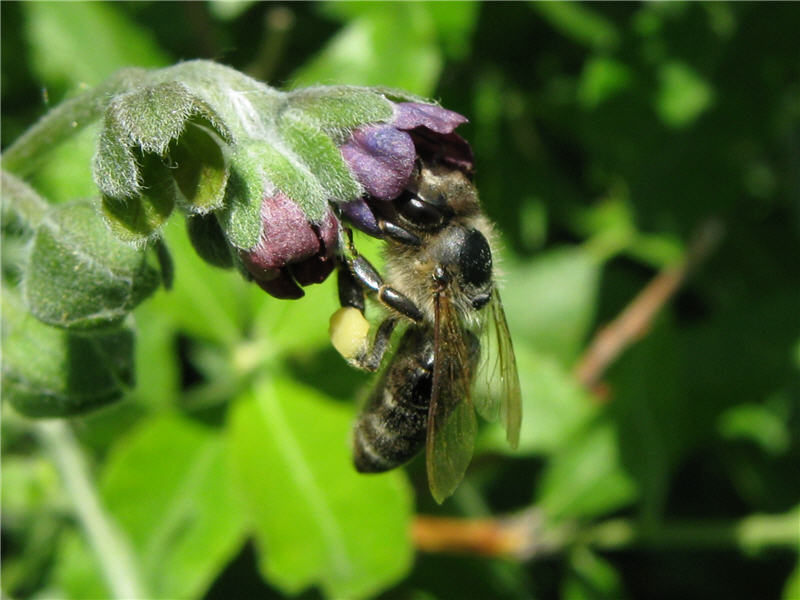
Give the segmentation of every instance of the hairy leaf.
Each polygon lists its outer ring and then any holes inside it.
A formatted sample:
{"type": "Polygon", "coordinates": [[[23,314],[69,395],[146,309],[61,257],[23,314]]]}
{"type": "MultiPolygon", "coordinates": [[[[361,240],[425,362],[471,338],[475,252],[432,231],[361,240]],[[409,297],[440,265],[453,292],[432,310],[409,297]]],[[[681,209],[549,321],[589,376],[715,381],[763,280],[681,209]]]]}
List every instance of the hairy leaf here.
{"type": "Polygon", "coordinates": [[[229,173],[226,157],[222,147],[223,141],[203,121],[197,122],[193,119],[188,121],[178,143],[174,144],[169,153],[172,164],[172,174],[176,182],[183,203],[190,212],[205,213],[221,207],[224,199],[229,173]]]}
{"type": "Polygon", "coordinates": [[[233,265],[233,259],[230,248],[215,214],[208,215],[198,215],[186,217],[187,230],[191,243],[198,255],[211,265],[230,269],[233,265]]]}
{"type": "Polygon", "coordinates": [[[130,198],[120,198],[104,195],[102,201],[103,215],[109,227],[120,240],[132,244],[141,244],[157,237],[161,229],[171,214],[176,202],[177,194],[176,182],[173,178],[171,170],[160,157],[152,154],[140,156],[142,178],[145,183],[137,196],[130,198]]]}
{"type": "Polygon", "coordinates": [[[132,247],[119,241],[105,226],[94,208],[85,202],[53,207],[36,231],[24,282],[24,298],[31,313],[39,319],[53,326],[82,329],[113,326],[121,322],[130,310],[152,293],[159,284],[158,273],[147,261],[145,249],[132,247]]]}
{"type": "Polygon", "coordinates": [[[108,404],[120,399],[124,391],[134,384],[133,356],[133,332],[127,328],[112,329],[94,333],[77,333],[49,326],[29,315],[11,292],[5,292],[3,300],[3,362],[2,393],[18,411],[30,417],[61,417],[79,414],[108,404]]]}
{"type": "MultiPolygon", "coordinates": [[[[298,110],[291,110],[284,113],[280,122],[280,133],[301,160],[311,166],[313,175],[330,199],[334,201],[345,202],[356,199],[363,193],[363,189],[354,178],[343,159],[341,153],[330,138],[308,117],[298,110]]],[[[312,217],[307,209],[306,214],[312,217]]]]}
{"type": "Polygon", "coordinates": [[[315,86],[317,87],[300,88],[290,93],[287,100],[289,106],[300,111],[316,122],[329,135],[341,136],[355,127],[364,123],[389,121],[393,114],[392,105],[383,95],[369,89],[346,86],[315,86]]]}

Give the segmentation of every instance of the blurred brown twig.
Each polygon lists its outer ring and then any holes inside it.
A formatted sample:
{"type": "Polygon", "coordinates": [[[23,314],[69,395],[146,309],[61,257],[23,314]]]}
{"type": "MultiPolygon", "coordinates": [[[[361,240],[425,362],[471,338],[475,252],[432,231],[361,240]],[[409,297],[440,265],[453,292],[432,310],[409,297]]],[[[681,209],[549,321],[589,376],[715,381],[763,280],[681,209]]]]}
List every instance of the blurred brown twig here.
{"type": "Polygon", "coordinates": [[[612,322],[600,329],[577,364],[573,372],[576,379],[585,387],[594,389],[609,366],[629,347],[647,333],[654,318],[675,294],[694,269],[704,261],[719,241],[722,231],[722,225],[717,220],[709,220],[704,223],[695,234],[683,258],[678,264],[665,268],[652,279],[612,322]]]}

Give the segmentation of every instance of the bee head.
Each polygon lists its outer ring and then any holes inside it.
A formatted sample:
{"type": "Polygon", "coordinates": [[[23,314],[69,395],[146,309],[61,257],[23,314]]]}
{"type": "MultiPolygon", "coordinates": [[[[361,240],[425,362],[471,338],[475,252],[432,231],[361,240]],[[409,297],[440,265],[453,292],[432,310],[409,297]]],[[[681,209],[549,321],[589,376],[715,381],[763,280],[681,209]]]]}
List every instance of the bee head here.
{"type": "Polygon", "coordinates": [[[486,237],[476,229],[459,225],[455,225],[443,231],[433,249],[438,261],[433,273],[434,280],[443,287],[456,285],[461,294],[475,310],[481,309],[490,301],[492,292],[492,253],[486,237]]]}

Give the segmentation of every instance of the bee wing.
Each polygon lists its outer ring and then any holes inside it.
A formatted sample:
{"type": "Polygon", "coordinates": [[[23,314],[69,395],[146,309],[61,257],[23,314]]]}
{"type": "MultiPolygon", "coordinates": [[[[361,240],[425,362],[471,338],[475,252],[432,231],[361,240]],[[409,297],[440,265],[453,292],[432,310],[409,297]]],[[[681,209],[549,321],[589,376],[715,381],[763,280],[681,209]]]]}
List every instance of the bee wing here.
{"type": "Polygon", "coordinates": [[[506,431],[507,440],[512,449],[518,446],[521,417],[521,392],[514,351],[499,292],[495,289],[490,303],[487,309],[487,314],[481,342],[481,363],[478,370],[477,384],[480,388],[476,394],[475,407],[484,418],[491,421],[500,420],[506,431]]]}
{"type": "Polygon", "coordinates": [[[457,315],[448,297],[441,293],[435,296],[434,349],[434,368],[427,434],[426,457],[429,486],[434,498],[439,504],[452,494],[462,479],[472,456],[477,424],[470,396],[471,381],[474,370],[466,338],[467,333],[462,329],[457,315]]]}

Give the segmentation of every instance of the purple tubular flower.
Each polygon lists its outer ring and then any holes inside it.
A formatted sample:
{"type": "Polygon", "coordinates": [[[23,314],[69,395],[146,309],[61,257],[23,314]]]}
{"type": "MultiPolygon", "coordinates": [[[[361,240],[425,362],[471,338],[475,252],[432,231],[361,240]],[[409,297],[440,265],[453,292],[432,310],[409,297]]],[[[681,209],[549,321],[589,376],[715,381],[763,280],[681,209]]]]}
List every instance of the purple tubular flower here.
{"type": "Polygon", "coordinates": [[[436,105],[411,102],[395,103],[393,119],[387,124],[363,126],[354,130],[347,141],[341,147],[342,156],[357,179],[365,187],[366,197],[340,206],[342,212],[354,226],[371,235],[380,237],[376,219],[369,204],[374,201],[389,201],[400,195],[406,187],[414,169],[416,158],[447,164],[470,175],[474,167],[473,155],[469,144],[453,130],[467,121],[466,117],[436,105]]]}
{"type": "Polygon", "coordinates": [[[436,133],[445,134],[451,133],[460,125],[465,123],[469,120],[462,115],[435,105],[410,102],[395,104],[395,112],[392,124],[399,129],[410,130],[419,127],[424,127],[436,133]]]}
{"type": "Polygon", "coordinates": [[[262,200],[261,210],[262,230],[259,242],[251,250],[242,250],[239,254],[243,264],[259,286],[274,297],[285,299],[294,299],[302,297],[304,293],[300,286],[323,282],[333,269],[338,230],[338,221],[330,209],[319,226],[311,224],[299,206],[281,191],[262,200]]]}
{"type": "Polygon", "coordinates": [[[416,153],[413,141],[409,134],[390,125],[375,125],[356,129],[341,148],[342,156],[370,195],[382,199],[390,199],[399,195],[412,172],[414,159],[416,153]]]}

